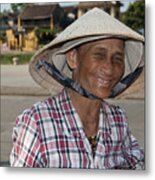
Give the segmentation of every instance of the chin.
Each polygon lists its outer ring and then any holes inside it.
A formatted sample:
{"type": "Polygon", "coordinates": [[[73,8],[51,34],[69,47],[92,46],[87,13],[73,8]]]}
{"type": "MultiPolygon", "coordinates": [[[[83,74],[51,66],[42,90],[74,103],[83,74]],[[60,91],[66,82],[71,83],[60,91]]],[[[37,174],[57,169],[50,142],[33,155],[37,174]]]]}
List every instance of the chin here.
{"type": "Polygon", "coordinates": [[[103,95],[98,98],[104,99],[107,99],[110,95],[111,94],[105,94],[107,95],[103,95]]]}
{"type": "Polygon", "coordinates": [[[107,91],[102,92],[104,91],[100,92],[97,92],[93,94],[102,99],[105,99],[109,97],[111,92],[112,91],[105,92],[107,91]]]}

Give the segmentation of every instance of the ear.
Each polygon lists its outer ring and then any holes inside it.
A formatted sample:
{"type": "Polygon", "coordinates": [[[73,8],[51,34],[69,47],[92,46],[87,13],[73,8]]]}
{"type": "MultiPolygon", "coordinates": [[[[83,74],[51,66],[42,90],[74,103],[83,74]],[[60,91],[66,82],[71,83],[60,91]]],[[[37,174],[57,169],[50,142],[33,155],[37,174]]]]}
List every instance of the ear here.
{"type": "Polygon", "coordinates": [[[71,69],[73,70],[77,68],[77,50],[75,49],[73,49],[71,50],[66,53],[67,61],[68,64],[71,69]]]}

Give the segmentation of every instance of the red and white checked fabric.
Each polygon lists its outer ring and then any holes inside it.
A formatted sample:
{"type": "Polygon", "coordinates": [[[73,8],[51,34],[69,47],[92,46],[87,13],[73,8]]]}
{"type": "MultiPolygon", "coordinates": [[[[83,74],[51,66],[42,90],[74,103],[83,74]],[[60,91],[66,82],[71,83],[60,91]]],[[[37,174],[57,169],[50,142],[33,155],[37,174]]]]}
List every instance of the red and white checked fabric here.
{"type": "Polygon", "coordinates": [[[91,146],[85,133],[79,117],[65,88],[61,93],[54,97],[51,97],[44,101],[34,104],[32,108],[24,111],[23,114],[18,117],[16,121],[16,125],[13,130],[13,147],[10,156],[10,163],[12,167],[44,167],[67,168],[84,168],[107,169],[144,169],[144,151],[141,149],[136,140],[130,132],[127,122],[127,119],[123,111],[118,107],[109,104],[104,101],[100,110],[100,114],[99,125],[97,135],[97,145],[95,154],[93,157],[91,146]]]}

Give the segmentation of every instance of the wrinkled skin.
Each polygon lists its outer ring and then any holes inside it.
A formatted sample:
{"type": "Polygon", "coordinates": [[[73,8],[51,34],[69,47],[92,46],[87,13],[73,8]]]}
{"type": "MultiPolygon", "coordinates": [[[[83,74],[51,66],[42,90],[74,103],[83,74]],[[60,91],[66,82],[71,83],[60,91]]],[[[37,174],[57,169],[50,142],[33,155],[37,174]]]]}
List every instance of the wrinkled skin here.
{"type": "Polygon", "coordinates": [[[76,49],[71,50],[68,54],[68,63],[71,68],[73,71],[73,79],[77,82],[83,87],[87,90],[100,98],[105,98],[109,96],[112,89],[116,83],[120,80],[124,73],[124,44],[123,40],[117,39],[104,39],[106,40],[101,40],[85,44],[76,49]]]}

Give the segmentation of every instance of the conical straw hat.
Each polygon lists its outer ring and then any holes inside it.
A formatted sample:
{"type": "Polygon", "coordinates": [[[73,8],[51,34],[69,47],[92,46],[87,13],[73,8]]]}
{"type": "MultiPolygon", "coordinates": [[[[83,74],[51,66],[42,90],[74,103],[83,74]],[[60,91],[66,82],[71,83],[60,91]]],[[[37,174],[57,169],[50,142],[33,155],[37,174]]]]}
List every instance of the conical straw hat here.
{"type": "MultiPolygon", "coordinates": [[[[43,87],[51,90],[53,87],[53,80],[45,68],[36,68],[38,63],[42,60],[44,60],[50,64],[54,64],[57,69],[65,79],[67,77],[71,77],[71,71],[67,66],[65,53],[69,50],[79,45],[84,43],[107,38],[115,37],[120,38],[125,40],[125,63],[126,67],[124,77],[128,76],[133,73],[136,68],[142,64],[144,37],[122,23],[108,14],[102,10],[97,8],[94,8],[82,16],[69,26],[51,42],[41,49],[37,51],[35,55],[31,58],[29,69],[31,74],[35,81],[43,87]]],[[[120,93],[122,90],[117,85],[117,91],[114,96],[120,93]]],[[[57,77],[53,76],[56,80],[57,80],[57,77]]],[[[124,87],[127,87],[126,83],[124,87]]]]}

